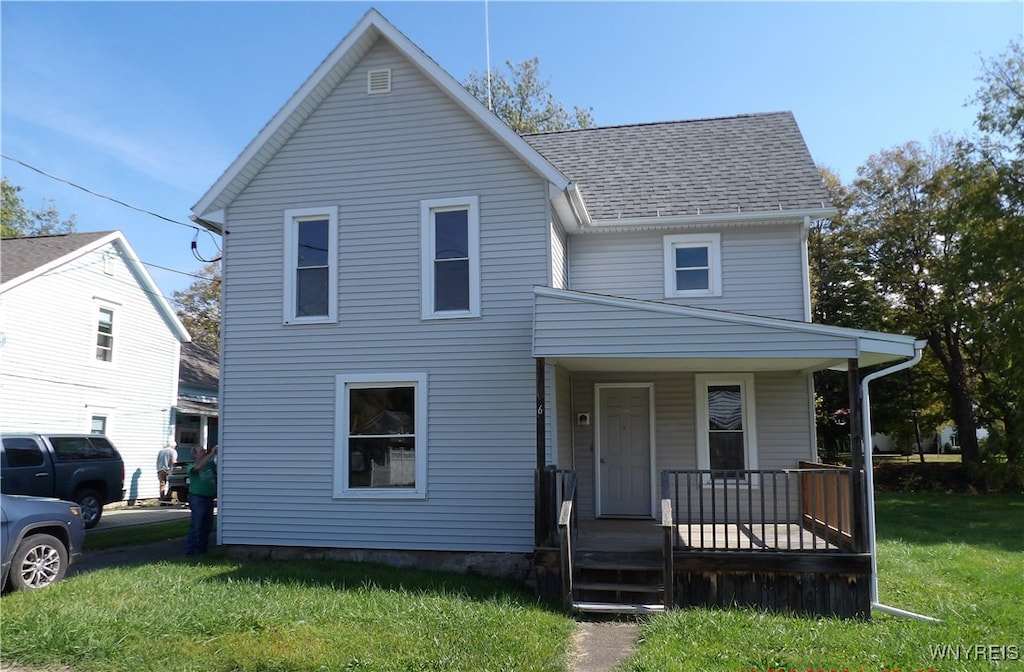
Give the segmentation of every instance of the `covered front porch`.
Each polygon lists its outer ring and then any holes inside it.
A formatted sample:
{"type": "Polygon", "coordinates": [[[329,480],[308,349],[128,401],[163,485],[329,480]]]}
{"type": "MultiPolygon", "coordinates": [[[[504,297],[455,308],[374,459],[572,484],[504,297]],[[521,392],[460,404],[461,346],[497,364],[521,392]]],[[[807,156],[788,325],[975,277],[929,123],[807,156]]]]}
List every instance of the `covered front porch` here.
{"type": "MultiPolygon", "coordinates": [[[[579,610],[646,611],[682,606],[747,604],[802,613],[863,617],[870,612],[871,557],[864,463],[845,468],[816,464],[812,373],[829,367],[849,370],[852,418],[858,417],[860,368],[913,358],[916,346],[913,338],[541,287],[535,290],[534,354],[538,363],[536,570],[538,589],[579,610]]],[[[852,421],[852,445],[859,446],[858,422],[852,421]]]]}

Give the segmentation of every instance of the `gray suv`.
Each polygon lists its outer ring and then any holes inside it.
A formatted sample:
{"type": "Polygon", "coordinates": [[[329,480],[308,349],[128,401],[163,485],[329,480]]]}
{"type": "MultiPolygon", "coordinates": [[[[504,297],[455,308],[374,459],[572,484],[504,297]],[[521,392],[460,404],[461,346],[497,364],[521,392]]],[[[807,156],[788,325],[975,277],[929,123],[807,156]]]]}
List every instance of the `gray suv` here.
{"type": "Polygon", "coordinates": [[[51,585],[64,577],[69,566],[81,556],[85,533],[81,509],[76,503],[63,500],[5,494],[0,497],[0,547],[2,551],[2,570],[0,585],[3,589],[32,590],[51,585]]]}

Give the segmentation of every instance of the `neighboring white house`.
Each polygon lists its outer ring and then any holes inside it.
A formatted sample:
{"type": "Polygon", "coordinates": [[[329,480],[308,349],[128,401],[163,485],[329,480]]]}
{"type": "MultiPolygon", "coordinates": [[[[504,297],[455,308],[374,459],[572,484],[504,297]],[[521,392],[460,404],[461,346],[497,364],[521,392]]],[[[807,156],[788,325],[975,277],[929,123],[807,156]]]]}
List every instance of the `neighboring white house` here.
{"type": "Polygon", "coordinates": [[[159,495],[155,466],[157,452],[173,434],[174,407],[177,401],[179,345],[191,339],[120,231],[113,231],[2,239],[0,243],[0,431],[49,431],[106,433],[117,446],[125,461],[125,486],[127,499],[155,498],[159,495]]]}
{"type": "Polygon", "coordinates": [[[659,473],[664,469],[695,468],[736,471],[788,467],[816,456],[812,380],[815,370],[909,360],[916,354],[913,338],[810,324],[806,236],[810,220],[835,214],[792,115],[788,112],[517,136],[376,11],[369,11],[193,208],[194,220],[224,236],[219,538],[223,544],[397,551],[474,563],[482,552],[530,558],[535,546],[535,468],[548,463],[578,471],[580,518],[653,518],[658,512],[659,473]]]}

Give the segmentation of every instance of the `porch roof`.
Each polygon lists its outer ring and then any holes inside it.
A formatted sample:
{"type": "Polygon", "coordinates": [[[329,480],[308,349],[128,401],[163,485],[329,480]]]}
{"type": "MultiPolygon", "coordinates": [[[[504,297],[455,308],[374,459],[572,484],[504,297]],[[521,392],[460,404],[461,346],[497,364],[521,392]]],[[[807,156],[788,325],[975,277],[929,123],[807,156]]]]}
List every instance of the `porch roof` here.
{"type": "Polygon", "coordinates": [[[533,356],[560,363],[572,370],[631,371],[703,371],[708,372],[846,369],[850,359],[857,359],[860,368],[912,358],[916,347],[914,337],[682,306],[659,302],[540,287],[534,289],[533,356]]]}

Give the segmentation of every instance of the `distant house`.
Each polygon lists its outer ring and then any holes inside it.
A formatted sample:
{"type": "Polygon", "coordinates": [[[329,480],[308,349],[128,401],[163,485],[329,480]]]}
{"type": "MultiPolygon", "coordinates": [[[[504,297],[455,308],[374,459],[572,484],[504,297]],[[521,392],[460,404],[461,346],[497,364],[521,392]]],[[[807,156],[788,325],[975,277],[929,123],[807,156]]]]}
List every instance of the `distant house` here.
{"type": "Polygon", "coordinates": [[[209,447],[218,444],[219,357],[217,353],[208,347],[195,342],[182,343],[179,373],[178,399],[175,408],[175,439],[178,445],[179,459],[188,459],[191,446],[199,445],[209,447]]]}
{"type": "Polygon", "coordinates": [[[170,437],[178,397],[179,347],[191,339],[123,235],[114,231],[3,239],[0,244],[0,428],[5,431],[56,431],[104,433],[110,437],[125,458],[125,487],[129,500],[158,497],[155,463],[157,452],[170,437]]]}
{"type": "Polygon", "coordinates": [[[811,324],[806,237],[811,220],[835,214],[792,114],[785,112],[518,136],[376,11],[369,11],[193,208],[194,220],[224,236],[219,539],[240,553],[361,558],[525,576],[577,609],[640,611],[676,605],[751,603],[773,608],[846,615],[866,613],[871,569],[861,471],[816,466],[813,371],[915,362],[920,346],[912,337],[811,324]]]}

